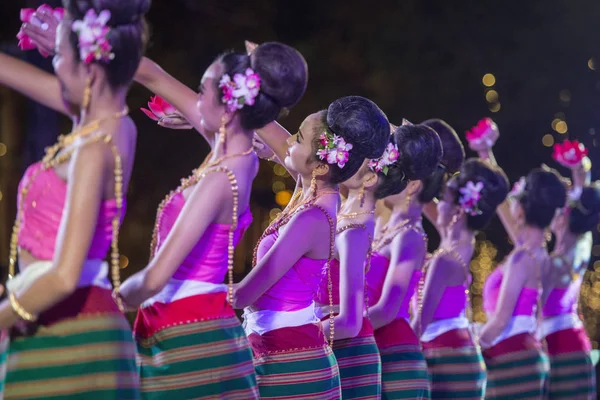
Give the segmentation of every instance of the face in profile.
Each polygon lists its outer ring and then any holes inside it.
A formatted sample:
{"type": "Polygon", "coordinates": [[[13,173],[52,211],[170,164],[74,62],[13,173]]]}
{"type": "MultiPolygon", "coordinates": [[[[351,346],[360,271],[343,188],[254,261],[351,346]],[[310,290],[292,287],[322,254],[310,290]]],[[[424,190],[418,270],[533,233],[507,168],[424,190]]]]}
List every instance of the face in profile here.
{"type": "Polygon", "coordinates": [[[197,106],[200,116],[200,125],[208,132],[217,132],[221,125],[222,119],[226,112],[225,105],[221,102],[222,95],[221,91],[217,86],[223,74],[224,66],[219,60],[210,65],[202,77],[197,100],[197,106]]]}
{"type": "Polygon", "coordinates": [[[316,163],[316,152],[313,147],[313,143],[317,130],[322,124],[320,117],[320,113],[316,113],[307,117],[302,123],[297,133],[291,136],[288,140],[288,148],[284,162],[287,167],[303,175],[307,175],[311,173],[316,163]]]}
{"type": "Polygon", "coordinates": [[[53,67],[60,84],[63,99],[68,103],[76,105],[81,105],[83,100],[83,94],[89,73],[89,67],[79,60],[79,56],[73,47],[70,40],[72,20],[67,14],[60,23],[57,30],[55,55],[53,59],[53,67]]]}

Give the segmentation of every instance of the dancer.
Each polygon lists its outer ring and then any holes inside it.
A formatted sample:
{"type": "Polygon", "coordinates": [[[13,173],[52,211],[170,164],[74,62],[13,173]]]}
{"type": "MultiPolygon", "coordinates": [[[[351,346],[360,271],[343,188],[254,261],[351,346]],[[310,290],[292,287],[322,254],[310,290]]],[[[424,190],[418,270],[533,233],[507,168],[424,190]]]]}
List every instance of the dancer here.
{"type": "Polygon", "coordinates": [[[590,357],[591,343],[577,314],[577,307],[581,285],[591,257],[592,231],[600,221],[600,189],[597,184],[590,185],[591,162],[587,157],[587,150],[577,142],[566,141],[561,145],[555,145],[554,159],[572,171],[572,184],[568,194],[568,205],[555,215],[551,227],[556,239],[554,250],[551,256],[551,262],[544,264],[543,278],[542,313],[543,319],[539,330],[541,338],[546,340],[550,361],[549,399],[594,399],[596,395],[596,382],[595,369],[590,357]]]}
{"type": "Polygon", "coordinates": [[[389,125],[385,116],[373,102],[359,96],[349,96],[334,101],[326,110],[313,114],[305,119],[296,135],[291,136],[275,123],[258,133],[288,169],[297,173],[304,189],[296,193],[287,208],[265,231],[255,251],[255,267],[239,285],[234,296],[235,307],[244,308],[244,325],[253,348],[261,398],[337,399],[341,396],[338,365],[327,340],[333,341],[335,337],[333,308],[330,312],[329,338],[325,337],[319,320],[315,315],[314,297],[318,290],[322,272],[330,273],[329,267],[333,258],[337,207],[339,199],[338,184],[348,179],[359,170],[365,159],[380,156],[388,142],[389,125]],[[285,138],[290,144],[285,151],[285,138]]]}
{"type": "Polygon", "coordinates": [[[188,122],[204,135],[213,150],[202,165],[176,189],[167,196],[158,209],[149,265],[124,283],[121,292],[126,305],[140,307],[134,328],[140,356],[143,398],[210,398],[219,397],[259,398],[249,344],[231,306],[233,283],[233,250],[252,220],[249,205],[252,182],[258,172],[258,161],[252,149],[253,131],[273,121],[284,107],[291,107],[301,99],[307,85],[307,68],[304,58],[294,49],[278,42],[261,44],[250,56],[243,53],[227,53],[217,58],[203,75],[199,96],[174,79],[149,60],[144,58],[136,79],[172,104],[188,122]],[[222,284],[227,274],[228,285],[222,284]]]}
{"type": "Polygon", "coordinates": [[[408,324],[408,304],[416,285],[427,249],[426,243],[427,237],[421,225],[421,204],[418,197],[422,190],[424,181],[435,171],[442,157],[442,145],[439,137],[434,130],[424,125],[402,125],[394,132],[394,139],[399,149],[400,156],[395,164],[391,165],[387,174],[379,173],[379,181],[374,194],[377,199],[385,199],[386,204],[392,211],[388,223],[374,244],[370,268],[367,274],[367,285],[369,304],[369,317],[375,330],[375,335],[382,360],[382,399],[412,398],[430,398],[427,368],[418,340],[408,324]]]}
{"type": "MultiPolygon", "coordinates": [[[[566,190],[559,177],[553,172],[536,169],[527,174],[523,185],[516,185],[506,202],[497,209],[505,227],[514,239],[515,247],[504,263],[495,269],[486,280],[483,291],[484,309],[488,315],[488,321],[482,328],[479,339],[488,371],[487,378],[486,399],[512,399],[516,397],[538,399],[545,394],[545,384],[549,370],[548,358],[542,350],[541,344],[534,335],[537,328],[536,314],[541,292],[543,268],[548,261],[544,231],[550,224],[557,209],[564,206],[566,199],[566,190]]],[[[479,152],[480,157],[493,165],[497,165],[491,148],[498,135],[497,127],[491,121],[483,133],[491,140],[482,140],[478,144],[470,143],[471,147],[479,152]]]]}
{"type": "Polygon", "coordinates": [[[496,207],[503,202],[508,192],[509,182],[502,172],[476,159],[471,159],[464,164],[458,175],[450,180],[437,206],[437,226],[445,230],[440,246],[428,263],[425,281],[419,289],[418,311],[412,326],[421,339],[432,382],[432,398],[447,398],[454,397],[478,399],[483,398],[485,387],[485,366],[482,355],[469,330],[469,287],[471,279],[469,263],[474,251],[475,233],[485,228],[496,211],[496,207]]]}
{"type": "Polygon", "coordinates": [[[5,391],[6,398],[25,399],[79,397],[89,399],[110,399],[139,398],[139,379],[135,362],[135,348],[129,327],[107,277],[109,266],[104,260],[110,247],[112,275],[115,295],[119,293],[119,266],[118,231],[125,209],[124,195],[128,186],[134,159],[136,127],[127,116],[126,93],[143,53],[147,37],[144,15],[150,5],[147,0],[132,1],[125,6],[117,0],[65,2],[66,14],[58,29],[54,65],[56,77],[2,55],[0,82],[66,113],[65,103],[75,105],[80,111],[77,125],[72,133],[60,137],[58,143],[48,149],[44,159],[27,170],[19,188],[18,211],[10,247],[8,298],[0,303],[0,328],[12,327],[5,391]],[[17,256],[21,273],[16,275],[17,256]]]}

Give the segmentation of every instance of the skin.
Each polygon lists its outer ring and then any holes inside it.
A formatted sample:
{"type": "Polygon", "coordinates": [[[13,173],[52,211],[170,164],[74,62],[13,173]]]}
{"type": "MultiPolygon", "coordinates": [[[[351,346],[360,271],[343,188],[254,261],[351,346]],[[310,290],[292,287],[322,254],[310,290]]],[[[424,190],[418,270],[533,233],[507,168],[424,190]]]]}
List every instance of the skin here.
{"type": "MultiPolygon", "coordinates": [[[[38,314],[48,309],[73,293],[79,280],[97,224],[98,212],[103,201],[114,198],[114,158],[109,146],[102,141],[91,143],[84,139],[82,143],[74,144],[75,150],[70,160],[55,169],[55,173],[67,186],[67,197],[60,224],[52,267],[37,279],[14,295],[24,309],[33,314],[38,314]]],[[[92,93],[89,111],[83,110],[78,118],[83,125],[93,120],[108,118],[101,124],[102,131],[110,134],[122,157],[124,173],[124,190],[128,185],[134,159],[136,128],[129,118],[113,119],[109,118],[125,107],[126,88],[112,88],[108,86],[103,67],[96,64],[86,65],[77,61],[75,53],[68,40],[71,19],[66,15],[64,21],[59,25],[56,44],[56,54],[53,63],[57,78],[53,78],[31,66],[25,67],[11,60],[8,73],[3,64],[1,81],[22,78],[24,73],[30,81],[14,83],[23,93],[45,104],[63,104],[63,100],[80,106],[86,79],[90,76],[92,93]],[[14,67],[23,67],[24,71],[15,75],[14,67]],[[45,90],[33,89],[37,83],[45,90]],[[35,97],[38,92],[44,92],[41,98],[35,97]]],[[[7,299],[0,303],[0,328],[10,327],[18,320],[7,299]]],[[[37,259],[25,250],[20,249],[20,268],[25,268],[37,259]]],[[[7,61],[3,55],[0,62],[7,61]]]]}
{"type": "MultiPolygon", "coordinates": [[[[128,307],[137,307],[143,302],[161,291],[191,251],[195,247],[211,224],[231,224],[233,200],[231,186],[225,173],[212,173],[203,178],[196,184],[184,190],[185,205],[165,241],[149,264],[142,270],[125,281],[121,288],[121,293],[128,307]]],[[[226,154],[242,153],[252,147],[252,132],[243,128],[239,122],[238,113],[230,112],[220,100],[221,96],[217,87],[217,82],[223,74],[223,64],[215,61],[204,73],[200,87],[200,93],[192,99],[188,94],[188,89],[163,72],[159,72],[150,85],[152,90],[158,89],[157,93],[166,99],[177,98],[179,102],[176,106],[199,132],[212,132],[217,131],[223,119],[227,121],[227,153],[219,145],[214,149],[211,161],[215,161],[226,154]],[[191,111],[191,106],[195,106],[195,111],[191,111]]],[[[228,158],[219,164],[231,170],[237,178],[239,198],[238,214],[242,214],[249,206],[252,183],[258,171],[258,159],[254,154],[249,156],[228,158]]],[[[203,135],[214,147],[217,136],[208,136],[203,135]]]]}
{"type": "MultiPolygon", "coordinates": [[[[321,210],[314,208],[310,208],[293,216],[289,222],[279,230],[279,237],[273,246],[242,281],[235,287],[233,303],[235,308],[244,308],[250,306],[288,271],[301,257],[307,257],[312,259],[323,260],[328,258],[330,249],[330,228],[327,218],[321,210]],[[311,231],[311,236],[305,233],[311,231]]],[[[315,160],[312,142],[321,123],[319,113],[308,116],[301,125],[297,134],[287,138],[286,142],[288,146],[284,160],[285,166],[297,172],[302,187],[310,187],[313,170],[318,174],[317,185],[317,192],[337,190],[337,186],[329,183],[327,177],[329,169],[327,165],[315,160]]],[[[319,198],[315,203],[325,208],[335,221],[338,199],[337,193],[332,193],[319,198]]],[[[302,200],[308,200],[311,194],[309,189],[302,193],[302,200]]]]}

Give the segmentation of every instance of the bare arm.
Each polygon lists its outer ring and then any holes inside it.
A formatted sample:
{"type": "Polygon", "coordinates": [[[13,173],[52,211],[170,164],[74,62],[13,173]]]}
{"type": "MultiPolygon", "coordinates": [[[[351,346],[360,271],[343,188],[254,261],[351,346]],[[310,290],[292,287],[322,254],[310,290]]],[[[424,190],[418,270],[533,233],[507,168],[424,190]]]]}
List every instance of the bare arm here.
{"type": "Polygon", "coordinates": [[[224,174],[215,172],[209,174],[200,180],[186,202],[174,225],[160,249],[148,266],[128,279],[121,287],[121,294],[127,305],[131,307],[137,307],[146,300],[161,291],[178,268],[199,241],[206,230],[218,214],[223,204],[229,204],[231,200],[231,190],[229,181],[224,174]]]}
{"type": "Polygon", "coordinates": [[[0,84],[8,87],[41,104],[63,114],[72,117],[69,111],[64,104],[61,95],[61,90],[59,81],[54,75],[44,71],[28,63],[0,52],[0,84]]]}
{"type": "Polygon", "coordinates": [[[426,250],[422,236],[413,230],[409,230],[396,236],[390,245],[391,249],[391,256],[390,265],[384,283],[382,294],[377,304],[369,308],[369,316],[374,329],[377,329],[386,325],[393,321],[396,317],[399,311],[405,296],[414,271],[420,268],[425,256],[426,250]]]}
{"type": "Polygon", "coordinates": [[[174,106],[193,127],[202,134],[212,148],[214,148],[215,142],[215,133],[205,131],[200,122],[201,121],[199,113],[197,109],[197,93],[176,79],[165,71],[156,63],[146,57],[143,57],[134,78],[136,82],[140,83],[154,93],[165,99],[169,103],[174,106]]]}
{"type": "MultiPolygon", "coordinates": [[[[349,229],[342,233],[336,240],[339,255],[340,265],[340,280],[339,285],[340,307],[340,311],[334,320],[335,328],[334,332],[335,336],[334,339],[338,339],[351,338],[357,336],[362,326],[364,302],[365,262],[370,246],[368,234],[364,229],[349,229]]],[[[323,325],[325,336],[329,338],[329,320],[326,320],[323,325]]]]}
{"type": "MultiPolygon", "coordinates": [[[[55,255],[51,268],[37,279],[15,294],[18,301],[24,309],[33,314],[37,315],[53,306],[74,292],[80,279],[82,267],[87,258],[90,245],[96,229],[98,216],[104,193],[104,186],[109,163],[107,160],[113,156],[108,147],[102,143],[93,143],[86,145],[78,150],[74,156],[69,172],[67,196],[56,245],[55,255]]],[[[9,327],[18,320],[6,299],[0,305],[0,327],[9,327]]]]}
{"type": "Polygon", "coordinates": [[[312,208],[295,215],[281,231],[277,240],[273,246],[245,278],[239,284],[234,292],[234,308],[241,309],[251,305],[274,284],[285,275],[290,268],[303,256],[313,249],[317,243],[322,244],[323,240],[329,241],[329,228],[327,220],[322,211],[312,208]],[[305,234],[309,232],[314,234],[305,234]]]}
{"type": "Polygon", "coordinates": [[[291,135],[286,129],[277,122],[273,121],[262,128],[257,130],[257,133],[261,139],[274,153],[277,158],[282,162],[286,158],[286,154],[288,147],[288,139],[290,139],[291,135]]]}

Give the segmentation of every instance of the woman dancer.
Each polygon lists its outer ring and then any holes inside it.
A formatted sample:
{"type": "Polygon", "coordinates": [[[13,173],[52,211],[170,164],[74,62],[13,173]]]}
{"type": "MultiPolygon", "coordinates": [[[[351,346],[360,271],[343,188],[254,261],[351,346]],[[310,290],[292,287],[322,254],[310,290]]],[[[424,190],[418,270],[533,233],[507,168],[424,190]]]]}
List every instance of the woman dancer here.
{"type": "MultiPolygon", "coordinates": [[[[314,297],[318,290],[322,272],[329,270],[329,265],[333,257],[337,208],[339,199],[338,184],[348,179],[358,171],[365,159],[381,155],[388,141],[389,125],[385,116],[373,102],[359,96],[351,96],[336,100],[327,109],[309,116],[302,124],[297,134],[291,137],[279,126],[272,126],[260,133],[265,142],[285,164],[288,169],[297,173],[304,190],[297,193],[288,207],[265,231],[255,251],[255,268],[239,285],[234,295],[235,307],[244,308],[245,328],[253,348],[261,398],[340,399],[340,386],[338,366],[315,312],[314,297]],[[286,151],[282,139],[290,141],[286,151]]],[[[335,335],[333,322],[329,327],[329,339],[332,343],[335,335]]],[[[330,319],[335,318],[331,309],[330,319]]]]}
{"type": "Polygon", "coordinates": [[[65,2],[66,14],[57,31],[57,53],[54,59],[55,77],[2,56],[1,82],[62,111],[66,111],[63,102],[73,104],[80,109],[79,123],[71,134],[60,137],[57,144],[49,148],[43,160],[28,169],[19,187],[19,208],[11,241],[8,290],[8,299],[0,303],[0,328],[13,327],[13,338],[10,345],[5,397],[24,399],[76,397],[90,399],[108,399],[139,398],[139,379],[135,363],[135,347],[128,324],[111,293],[112,289],[107,277],[110,268],[103,260],[111,248],[111,272],[115,293],[119,291],[118,229],[125,210],[124,196],[129,180],[134,159],[136,127],[127,116],[125,101],[128,88],[144,50],[146,31],[143,16],[149,6],[148,0],[131,1],[125,5],[116,0],[65,2]],[[21,274],[15,275],[17,255],[21,274]]]}
{"type": "Polygon", "coordinates": [[[370,269],[367,275],[367,288],[369,301],[372,305],[369,309],[369,317],[375,330],[375,335],[382,359],[382,398],[388,399],[407,398],[429,398],[429,383],[426,364],[420,348],[419,342],[408,324],[408,304],[416,285],[427,249],[426,242],[426,235],[421,226],[421,204],[418,197],[423,187],[423,181],[435,171],[442,157],[442,146],[439,137],[434,130],[424,125],[403,125],[396,130],[394,138],[399,148],[400,157],[395,164],[391,165],[387,174],[379,173],[379,180],[375,193],[376,198],[385,200],[386,205],[392,210],[389,221],[380,237],[374,243],[370,269]]]}
{"type": "Polygon", "coordinates": [[[217,58],[203,75],[199,96],[161,70],[157,65],[145,58],[135,79],[171,103],[209,142],[213,151],[200,168],[182,181],[182,185],[168,195],[158,209],[150,264],[123,284],[121,293],[128,306],[140,307],[134,328],[140,354],[142,391],[145,398],[162,398],[169,395],[178,398],[209,398],[220,397],[257,398],[258,394],[249,344],[231,306],[234,247],[252,220],[249,207],[251,184],[258,171],[258,160],[252,150],[253,131],[274,120],[283,108],[296,104],[306,90],[307,68],[303,58],[294,48],[276,42],[262,44],[249,56],[243,53],[227,53],[217,58]],[[221,284],[227,275],[228,285],[221,284]]]}
{"type": "Polygon", "coordinates": [[[573,183],[568,195],[568,205],[555,215],[550,228],[557,239],[550,263],[544,265],[543,281],[542,312],[543,319],[539,330],[541,338],[545,338],[550,360],[549,399],[594,399],[596,395],[596,383],[595,370],[590,357],[591,346],[590,341],[577,314],[577,307],[582,279],[590,261],[592,242],[592,231],[600,221],[600,189],[597,184],[589,186],[591,163],[586,156],[587,152],[580,143],[567,141],[562,145],[555,145],[555,159],[572,170],[573,183]],[[577,157],[569,157],[574,150],[577,157]]]}
{"type": "Polygon", "coordinates": [[[450,180],[437,206],[437,226],[444,230],[443,239],[438,250],[434,254],[428,264],[425,282],[419,290],[418,312],[413,322],[414,331],[420,336],[427,361],[432,383],[432,398],[446,398],[455,397],[474,399],[482,399],[485,388],[485,367],[481,353],[469,331],[468,306],[468,290],[471,278],[469,267],[469,262],[473,255],[476,231],[484,229],[494,215],[497,206],[503,202],[508,192],[509,184],[503,173],[474,158],[465,163],[456,177],[450,180]]]}

